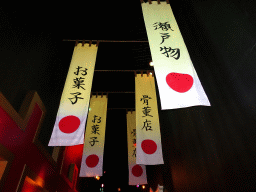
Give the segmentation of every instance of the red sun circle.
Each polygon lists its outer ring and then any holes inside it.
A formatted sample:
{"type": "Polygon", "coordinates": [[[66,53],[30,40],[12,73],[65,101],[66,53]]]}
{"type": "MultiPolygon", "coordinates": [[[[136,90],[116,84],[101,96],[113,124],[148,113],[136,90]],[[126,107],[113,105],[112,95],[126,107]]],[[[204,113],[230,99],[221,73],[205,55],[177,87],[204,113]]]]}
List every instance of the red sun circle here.
{"type": "Polygon", "coordinates": [[[169,73],[166,77],[166,82],[170,88],[171,88],[175,91],[179,92],[180,93],[184,93],[190,90],[194,82],[193,77],[191,75],[187,74],[178,73],[172,72],[173,73],[169,73]]]}
{"type": "Polygon", "coordinates": [[[137,165],[133,166],[132,170],[132,174],[136,177],[140,177],[142,175],[143,171],[142,167],[140,165],[137,165]]]}
{"type": "Polygon", "coordinates": [[[143,151],[147,154],[151,154],[155,153],[155,152],[157,149],[157,145],[153,140],[147,139],[148,140],[143,140],[141,144],[141,147],[143,151]]]}
{"type": "Polygon", "coordinates": [[[93,154],[91,155],[89,155],[86,159],[86,165],[91,168],[95,167],[98,163],[99,161],[99,157],[97,155],[93,154]]]}
{"type": "Polygon", "coordinates": [[[70,115],[71,116],[67,116],[61,119],[59,123],[59,128],[62,132],[66,133],[70,134],[68,133],[72,133],[74,132],[79,128],[80,124],[80,119],[78,117],[70,115]]]}

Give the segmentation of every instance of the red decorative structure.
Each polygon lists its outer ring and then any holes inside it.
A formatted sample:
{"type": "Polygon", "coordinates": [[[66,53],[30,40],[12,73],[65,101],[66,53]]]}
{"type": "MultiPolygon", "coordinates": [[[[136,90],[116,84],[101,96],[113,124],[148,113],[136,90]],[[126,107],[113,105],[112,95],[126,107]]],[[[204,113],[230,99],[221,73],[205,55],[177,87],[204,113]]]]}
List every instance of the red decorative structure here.
{"type": "Polygon", "coordinates": [[[80,167],[83,145],[72,147],[60,147],[57,163],[40,142],[38,138],[39,132],[45,116],[46,110],[39,96],[35,91],[31,91],[27,95],[18,114],[15,110],[4,96],[0,92],[0,191],[5,192],[12,192],[35,191],[46,192],[50,191],[67,192],[76,192],[76,186],[78,175],[78,171],[80,167]],[[73,164],[73,168],[69,169],[70,164],[73,164]],[[70,182],[69,175],[73,175],[70,182]]]}

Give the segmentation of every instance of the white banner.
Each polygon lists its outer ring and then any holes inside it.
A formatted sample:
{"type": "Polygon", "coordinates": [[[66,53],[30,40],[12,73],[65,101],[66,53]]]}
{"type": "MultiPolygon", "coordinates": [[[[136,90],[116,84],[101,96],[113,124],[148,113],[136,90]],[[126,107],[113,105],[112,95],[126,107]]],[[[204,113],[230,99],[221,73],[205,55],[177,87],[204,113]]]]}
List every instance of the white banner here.
{"type": "Polygon", "coordinates": [[[141,4],[150,48],[160,96],[162,110],[171,109],[182,108],[200,105],[210,106],[210,103],[198,77],[181,34],[170,5],[165,2],[159,4],[155,1],[152,1],[152,4],[146,3],[141,4]]]}
{"type": "Polygon", "coordinates": [[[99,96],[97,97],[93,95],[90,102],[90,110],[86,127],[86,130],[84,144],[83,153],[80,172],[80,177],[87,177],[102,176],[103,168],[103,157],[105,138],[106,117],[107,113],[107,99],[106,95],[103,95],[103,97],[99,96]]]}
{"type": "Polygon", "coordinates": [[[151,75],[147,76],[147,73],[142,76],[138,73],[135,78],[135,88],[136,106],[135,104],[136,110],[136,133],[137,149],[136,163],[139,164],[151,165],[160,164],[164,164],[163,160],[162,151],[161,138],[159,121],[158,110],[156,95],[154,77],[151,75]]]}
{"type": "Polygon", "coordinates": [[[134,111],[132,112],[128,111],[127,116],[127,135],[128,153],[128,157],[129,177],[129,185],[146,184],[147,184],[147,180],[146,169],[145,165],[140,165],[136,164],[136,120],[136,112],[134,111]]]}
{"type": "Polygon", "coordinates": [[[71,146],[81,144],[83,144],[84,140],[84,133],[89,104],[92,82],[93,77],[96,58],[97,50],[99,48],[94,45],[84,44],[84,46],[80,43],[76,46],[75,46],[71,62],[67,76],[60,103],[59,108],[51,137],[48,146],[71,146]]]}
{"type": "MultiPolygon", "coordinates": [[[[158,187],[155,192],[164,192],[164,187],[159,185],[158,183],[158,187]]],[[[151,187],[150,188],[150,192],[154,192],[151,187]]]]}

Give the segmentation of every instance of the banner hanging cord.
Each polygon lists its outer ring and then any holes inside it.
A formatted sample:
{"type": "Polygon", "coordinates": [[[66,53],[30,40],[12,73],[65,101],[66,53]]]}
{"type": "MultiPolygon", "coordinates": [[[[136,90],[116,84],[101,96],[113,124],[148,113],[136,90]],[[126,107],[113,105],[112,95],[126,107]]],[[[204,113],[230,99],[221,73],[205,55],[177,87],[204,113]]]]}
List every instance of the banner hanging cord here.
{"type": "MultiPolygon", "coordinates": [[[[152,4],[152,0],[148,0],[149,4],[152,4]]],[[[160,0],[157,0],[158,4],[161,4],[160,0]]],[[[169,0],[166,0],[167,4],[170,4],[169,0]]],[[[141,3],[144,3],[144,0],[140,0],[141,3]]]]}
{"type": "Polygon", "coordinates": [[[111,40],[82,40],[84,39],[80,40],[76,40],[68,39],[63,39],[63,41],[76,41],[84,43],[87,42],[91,42],[89,41],[94,42],[139,42],[146,43],[147,42],[148,44],[148,41],[138,41],[140,40],[136,41],[125,41],[111,40]]]}
{"type": "Polygon", "coordinates": [[[154,70],[95,70],[93,71],[100,72],[134,72],[135,77],[138,75],[136,74],[141,74],[142,77],[145,71],[147,75],[147,76],[152,75],[153,78],[154,76],[154,70]]]}

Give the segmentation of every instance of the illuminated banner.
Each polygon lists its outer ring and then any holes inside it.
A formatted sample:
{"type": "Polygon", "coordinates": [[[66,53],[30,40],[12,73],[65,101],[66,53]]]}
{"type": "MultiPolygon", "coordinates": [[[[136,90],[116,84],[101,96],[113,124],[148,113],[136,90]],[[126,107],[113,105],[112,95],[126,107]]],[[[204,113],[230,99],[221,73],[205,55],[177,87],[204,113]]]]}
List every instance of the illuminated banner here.
{"type": "Polygon", "coordinates": [[[97,50],[99,48],[94,45],[84,44],[84,46],[80,43],[76,46],[75,46],[71,62],[67,76],[60,103],[59,108],[51,137],[48,146],[71,146],[81,144],[83,144],[84,140],[84,133],[89,104],[92,82],[93,77],[96,58],[97,50]]]}
{"type": "Polygon", "coordinates": [[[128,111],[127,116],[127,135],[128,153],[128,157],[129,177],[129,185],[146,184],[147,184],[146,168],[145,165],[140,165],[136,164],[136,119],[135,121],[136,117],[134,110],[133,112],[128,111]]]}
{"type": "Polygon", "coordinates": [[[155,87],[154,77],[152,75],[146,76],[148,75],[144,73],[142,77],[140,74],[135,76],[135,84],[136,106],[136,127],[137,139],[136,137],[137,145],[137,149],[136,163],[139,164],[151,165],[160,164],[164,164],[162,154],[162,150],[159,120],[157,102],[156,96],[155,87]]]}
{"type": "Polygon", "coordinates": [[[179,29],[169,3],[163,2],[159,5],[156,1],[152,1],[152,4],[146,3],[141,3],[150,48],[160,96],[162,110],[171,109],[182,108],[200,105],[210,106],[210,103],[198,77],[179,29]]]}
{"type": "MultiPolygon", "coordinates": [[[[164,187],[159,185],[158,183],[158,186],[155,192],[163,192],[164,191],[164,187]]],[[[152,188],[150,188],[150,192],[153,192],[152,188]]]]}
{"type": "Polygon", "coordinates": [[[93,95],[90,102],[90,110],[86,127],[86,130],[84,144],[82,160],[80,172],[80,177],[87,177],[102,176],[103,168],[103,154],[105,139],[106,116],[107,114],[107,99],[106,95],[103,95],[103,97],[99,96],[97,97],[93,95]]]}

